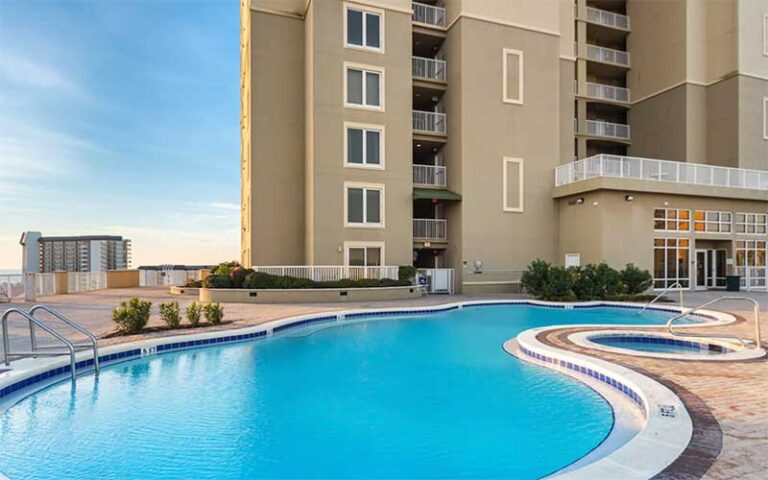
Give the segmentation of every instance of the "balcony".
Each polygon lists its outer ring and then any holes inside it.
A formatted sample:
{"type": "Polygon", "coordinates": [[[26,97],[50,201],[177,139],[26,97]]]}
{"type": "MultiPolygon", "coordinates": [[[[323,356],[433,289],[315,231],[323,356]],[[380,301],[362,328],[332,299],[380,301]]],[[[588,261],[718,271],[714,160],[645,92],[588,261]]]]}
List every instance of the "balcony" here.
{"type": "Polygon", "coordinates": [[[555,185],[559,186],[599,177],[622,178],[704,186],[724,187],[768,191],[768,171],[752,170],[643,158],[601,154],[557,167],[555,185]]]}
{"type": "Polygon", "coordinates": [[[630,56],[629,52],[618,50],[587,44],[586,58],[590,60],[607,63],[624,67],[630,67],[630,56]]]}
{"type": "Polygon", "coordinates": [[[443,28],[446,26],[446,12],[444,8],[434,6],[417,2],[413,2],[412,5],[413,8],[412,21],[416,23],[443,28]]]}
{"type": "Polygon", "coordinates": [[[446,178],[446,166],[423,165],[413,164],[413,184],[421,186],[429,186],[444,187],[447,185],[446,178]]]}
{"type": "Polygon", "coordinates": [[[586,134],[592,136],[625,140],[630,140],[630,127],[629,125],[593,120],[586,120],[586,134]]]}
{"type": "Polygon", "coordinates": [[[414,240],[433,240],[443,241],[447,240],[447,221],[444,219],[413,219],[413,234],[414,240]]]}
{"type": "Polygon", "coordinates": [[[586,82],[586,96],[590,98],[610,101],[624,103],[629,103],[630,99],[630,93],[629,89],[620,87],[589,82],[586,82]]]}
{"type": "Polygon", "coordinates": [[[422,79],[444,82],[446,81],[446,62],[442,60],[414,56],[412,59],[413,76],[417,78],[422,79]]]}
{"type": "Polygon", "coordinates": [[[600,25],[628,30],[630,29],[630,20],[628,16],[591,7],[586,7],[586,19],[588,22],[600,25]]]}
{"type": "Polygon", "coordinates": [[[446,118],[446,114],[437,112],[417,111],[413,111],[413,130],[419,132],[440,135],[446,135],[447,131],[446,118]]]}

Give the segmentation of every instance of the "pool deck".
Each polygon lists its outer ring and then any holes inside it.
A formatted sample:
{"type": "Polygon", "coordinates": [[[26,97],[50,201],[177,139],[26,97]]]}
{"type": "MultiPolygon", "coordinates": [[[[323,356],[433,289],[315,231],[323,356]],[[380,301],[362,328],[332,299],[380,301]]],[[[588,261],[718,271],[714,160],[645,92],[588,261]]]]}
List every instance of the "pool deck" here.
{"type": "MultiPolygon", "coordinates": [[[[695,429],[694,438],[686,453],[657,478],[666,480],[709,479],[723,480],[738,479],[765,479],[768,468],[768,359],[723,363],[644,358],[586,349],[570,342],[567,338],[570,334],[584,329],[564,327],[547,333],[541,340],[553,346],[588,354],[623,365],[651,376],[672,389],[684,400],[693,417],[695,429]]],[[[522,295],[454,296],[432,296],[410,301],[331,304],[225,304],[225,323],[216,327],[170,331],[100,340],[100,346],[154,337],[243,327],[304,314],[353,309],[433,305],[467,300],[490,299],[523,299],[522,295]]],[[[166,289],[141,288],[104,290],[86,293],[45,297],[37,300],[61,311],[101,337],[113,331],[110,312],[122,300],[135,296],[154,302],[149,326],[161,326],[157,305],[162,301],[178,300],[182,309],[196,297],[170,295],[166,289]]],[[[741,321],[729,326],[709,328],[709,332],[737,333],[748,338],[755,338],[752,313],[746,303],[723,302],[716,308],[742,317],[741,321]]],[[[697,292],[685,295],[686,306],[694,306],[724,295],[726,292],[697,292]]],[[[10,333],[13,345],[23,345],[28,342],[27,331],[23,322],[16,320],[11,325],[10,333]]],[[[743,292],[738,295],[748,296],[758,301],[764,311],[768,308],[768,294],[743,292]]],[[[0,304],[0,311],[13,306],[29,308],[30,304],[0,304]]],[[[768,345],[768,325],[763,325],[762,341],[768,345]]],[[[600,325],[601,330],[610,329],[600,325]]]]}

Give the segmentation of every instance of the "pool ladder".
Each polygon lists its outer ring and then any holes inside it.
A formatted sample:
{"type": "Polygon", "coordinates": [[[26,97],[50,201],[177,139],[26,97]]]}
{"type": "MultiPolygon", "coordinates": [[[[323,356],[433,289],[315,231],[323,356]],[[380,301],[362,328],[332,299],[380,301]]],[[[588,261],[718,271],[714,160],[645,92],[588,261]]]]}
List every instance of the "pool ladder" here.
{"type": "Polygon", "coordinates": [[[652,300],[645,305],[638,313],[638,314],[642,313],[664,296],[667,293],[673,289],[678,289],[679,293],[679,305],[681,309],[684,308],[683,286],[679,282],[675,282],[667,287],[661,292],[652,300]]]}
{"type": "Polygon", "coordinates": [[[674,330],[673,326],[674,322],[712,305],[724,301],[744,301],[752,304],[755,327],[755,348],[760,349],[761,345],[760,318],[759,320],[760,307],[758,302],[752,298],[741,296],[724,296],[704,303],[691,309],[688,309],[670,319],[666,325],[668,330],[673,336],[684,337],[703,338],[724,339],[738,341],[744,348],[749,341],[739,336],[731,334],[715,334],[693,333],[685,333],[674,330]]]}
{"type": "Polygon", "coordinates": [[[70,359],[70,371],[73,382],[76,378],[76,352],[82,350],[92,350],[94,370],[99,372],[99,360],[97,339],[94,334],[61,313],[46,305],[36,305],[28,311],[19,308],[11,308],[6,310],[0,319],[2,326],[3,358],[5,366],[10,366],[11,359],[32,358],[47,356],[69,355],[70,359]],[[8,323],[9,318],[13,313],[28,321],[31,351],[11,351],[8,323]],[[64,335],[39,317],[38,312],[45,312],[56,320],[85,335],[89,340],[85,343],[76,343],[70,340],[64,335]],[[38,327],[59,341],[66,348],[61,350],[61,346],[38,346],[36,331],[38,327]]]}

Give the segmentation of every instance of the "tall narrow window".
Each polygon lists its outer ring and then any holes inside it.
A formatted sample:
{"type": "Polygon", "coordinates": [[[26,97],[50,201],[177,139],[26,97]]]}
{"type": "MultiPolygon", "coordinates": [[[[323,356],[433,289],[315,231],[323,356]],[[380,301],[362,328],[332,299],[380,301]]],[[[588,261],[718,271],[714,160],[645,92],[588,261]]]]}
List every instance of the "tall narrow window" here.
{"type": "Polygon", "coordinates": [[[654,238],[654,288],[659,289],[667,288],[678,283],[684,288],[688,288],[690,284],[689,269],[690,239],[663,238],[654,238]]]}
{"type": "Polygon", "coordinates": [[[370,70],[347,65],[345,74],[346,88],[346,98],[345,102],[347,106],[353,106],[376,109],[383,109],[382,91],[383,81],[383,72],[379,70],[370,70]]]}
{"type": "Polygon", "coordinates": [[[345,166],[384,169],[384,155],[383,126],[365,125],[361,124],[345,123],[346,148],[345,153],[345,166]]]}
{"type": "Polygon", "coordinates": [[[384,223],[384,216],[383,199],[384,195],[383,186],[375,186],[352,184],[346,184],[345,189],[345,222],[347,226],[370,227],[383,227],[384,223]]]}
{"type": "Polygon", "coordinates": [[[768,13],[766,13],[763,17],[763,54],[768,57],[768,13]]]}
{"type": "Polygon", "coordinates": [[[523,212],[524,202],[524,178],[523,159],[505,157],[503,160],[503,173],[502,177],[503,185],[502,189],[503,197],[503,212],[523,212]]]}
{"type": "Polygon", "coordinates": [[[346,15],[345,19],[346,27],[345,45],[353,47],[382,51],[382,30],[383,16],[381,12],[369,11],[347,6],[346,9],[346,15]]]}
{"type": "Polygon", "coordinates": [[[523,104],[524,90],[524,69],[523,52],[518,50],[504,48],[503,53],[503,102],[514,104],[523,104]]]}

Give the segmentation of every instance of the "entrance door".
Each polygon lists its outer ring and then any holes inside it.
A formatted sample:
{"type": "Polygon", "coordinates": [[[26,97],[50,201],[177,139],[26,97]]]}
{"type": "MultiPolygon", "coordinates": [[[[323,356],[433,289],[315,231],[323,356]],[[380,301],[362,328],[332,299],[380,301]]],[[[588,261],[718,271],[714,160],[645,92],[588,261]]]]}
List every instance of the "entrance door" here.
{"type": "Polygon", "coordinates": [[[696,257],[696,290],[702,290],[707,288],[708,284],[708,279],[712,277],[707,275],[709,270],[708,265],[708,250],[697,250],[695,251],[696,257]]]}

